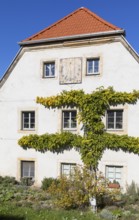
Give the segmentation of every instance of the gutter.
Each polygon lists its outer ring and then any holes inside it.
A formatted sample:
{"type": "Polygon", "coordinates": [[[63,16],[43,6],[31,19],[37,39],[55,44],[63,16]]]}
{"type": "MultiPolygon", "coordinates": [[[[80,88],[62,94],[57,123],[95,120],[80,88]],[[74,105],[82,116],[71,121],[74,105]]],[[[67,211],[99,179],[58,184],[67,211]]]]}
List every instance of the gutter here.
{"type": "Polygon", "coordinates": [[[21,46],[35,44],[46,43],[57,41],[67,40],[74,39],[78,39],[92,37],[105,36],[121,34],[119,35],[125,35],[125,30],[123,29],[121,30],[110,31],[104,32],[92,33],[79,35],[75,35],[71,36],[72,35],[62,37],[50,38],[46,39],[34,40],[22,41],[18,43],[21,46]]]}

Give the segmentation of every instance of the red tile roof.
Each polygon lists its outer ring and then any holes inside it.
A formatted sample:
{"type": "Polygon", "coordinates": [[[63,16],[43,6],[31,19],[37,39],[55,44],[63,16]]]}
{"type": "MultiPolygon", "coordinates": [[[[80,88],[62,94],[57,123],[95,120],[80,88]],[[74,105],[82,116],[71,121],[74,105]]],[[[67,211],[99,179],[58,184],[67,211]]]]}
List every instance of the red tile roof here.
{"type": "Polygon", "coordinates": [[[48,27],[32,36],[22,41],[22,42],[29,41],[40,40],[54,38],[70,36],[88,34],[90,34],[102,32],[107,32],[111,31],[122,30],[122,29],[115,26],[104,20],[86,8],[80,8],[60,20],[48,27]]]}

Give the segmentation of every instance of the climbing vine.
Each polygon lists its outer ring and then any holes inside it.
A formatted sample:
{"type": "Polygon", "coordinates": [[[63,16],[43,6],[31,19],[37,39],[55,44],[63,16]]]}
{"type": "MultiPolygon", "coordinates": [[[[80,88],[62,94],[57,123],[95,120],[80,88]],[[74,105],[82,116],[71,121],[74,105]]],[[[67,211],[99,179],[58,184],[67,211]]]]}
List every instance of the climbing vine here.
{"type": "Polygon", "coordinates": [[[78,149],[81,155],[83,162],[87,165],[92,166],[96,169],[105,149],[110,149],[115,151],[122,150],[125,152],[131,152],[139,155],[139,138],[131,137],[127,135],[122,135],[110,134],[106,132],[104,122],[103,124],[102,118],[105,116],[106,110],[110,109],[110,106],[116,106],[120,104],[124,105],[127,104],[135,104],[139,98],[139,91],[134,91],[129,93],[125,92],[117,92],[111,87],[105,89],[101,87],[89,94],[87,94],[82,90],[78,90],[64,91],[58,95],[44,98],[45,97],[37,97],[36,102],[42,105],[51,110],[56,108],[69,107],[71,108],[76,107],[78,110],[78,120],[82,123],[84,131],[84,135],[82,136],[68,132],[63,132],[54,134],[34,135],[25,136],[21,138],[18,142],[24,149],[33,148],[38,151],[44,152],[48,151],[60,153],[68,149],[74,148],[78,149]]]}

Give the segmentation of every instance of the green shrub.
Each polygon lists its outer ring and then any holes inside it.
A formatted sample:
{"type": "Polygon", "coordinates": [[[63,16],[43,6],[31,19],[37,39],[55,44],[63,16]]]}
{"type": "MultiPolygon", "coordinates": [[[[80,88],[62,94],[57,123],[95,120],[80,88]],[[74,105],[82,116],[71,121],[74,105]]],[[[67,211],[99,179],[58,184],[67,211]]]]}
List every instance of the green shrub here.
{"type": "Polygon", "coordinates": [[[125,194],[123,194],[123,199],[126,205],[127,204],[136,204],[134,203],[139,202],[139,187],[133,180],[132,183],[129,185],[127,185],[125,194]]]}
{"type": "Polygon", "coordinates": [[[30,186],[34,184],[34,182],[31,177],[22,177],[21,179],[21,183],[20,181],[21,185],[27,186],[30,186]]]}
{"type": "Polygon", "coordinates": [[[47,192],[49,192],[50,195],[53,199],[55,205],[59,208],[69,209],[78,208],[83,208],[88,207],[90,203],[89,202],[90,198],[95,197],[97,198],[97,204],[98,206],[101,200],[102,203],[102,198],[106,195],[108,195],[113,199],[115,195],[113,191],[109,190],[107,180],[103,177],[101,173],[97,173],[97,177],[96,179],[96,174],[85,167],[77,167],[74,172],[70,177],[63,176],[59,178],[59,183],[55,185],[55,182],[52,183],[47,192]]]}
{"type": "Polygon", "coordinates": [[[100,212],[100,216],[102,219],[109,220],[113,220],[113,216],[112,212],[106,209],[104,209],[100,212]]]}
{"type": "Polygon", "coordinates": [[[16,177],[4,176],[5,177],[0,176],[0,185],[8,186],[9,185],[14,185],[18,183],[15,178],[16,177]]]}
{"type": "Polygon", "coordinates": [[[53,182],[57,185],[58,183],[58,179],[50,178],[44,178],[42,181],[42,186],[40,187],[44,190],[47,190],[51,185],[53,182]]]}

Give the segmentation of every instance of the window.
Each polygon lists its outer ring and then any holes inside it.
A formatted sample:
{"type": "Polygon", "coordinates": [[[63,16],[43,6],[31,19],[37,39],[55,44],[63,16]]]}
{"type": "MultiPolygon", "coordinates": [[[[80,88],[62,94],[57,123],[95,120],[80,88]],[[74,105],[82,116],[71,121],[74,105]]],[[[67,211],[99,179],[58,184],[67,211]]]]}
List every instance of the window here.
{"type": "Polygon", "coordinates": [[[63,116],[62,114],[63,118],[63,130],[75,130],[77,127],[77,119],[76,121],[77,112],[75,111],[64,111],[62,112],[63,116]]]}
{"type": "Polygon", "coordinates": [[[107,113],[107,129],[122,129],[123,127],[123,110],[108,110],[107,113]]]}
{"type": "Polygon", "coordinates": [[[92,75],[99,74],[99,58],[94,58],[90,59],[87,59],[87,75],[92,75]]]}
{"type": "Polygon", "coordinates": [[[121,186],[122,178],[122,173],[123,167],[121,166],[106,166],[106,178],[110,179],[109,180],[109,181],[114,182],[115,181],[119,183],[121,186]]]}
{"type": "Polygon", "coordinates": [[[44,63],[44,74],[43,74],[45,78],[50,77],[55,77],[55,62],[52,62],[48,63],[44,63]]]}
{"type": "Polygon", "coordinates": [[[76,164],[72,163],[62,163],[61,166],[61,175],[64,175],[69,176],[74,173],[74,170],[76,166],[76,164]]]}
{"type": "Polygon", "coordinates": [[[35,130],[35,111],[23,111],[22,114],[22,130],[35,130]]]}
{"type": "Polygon", "coordinates": [[[33,161],[21,161],[21,175],[22,179],[24,177],[31,177],[33,179],[35,176],[35,162],[33,161]]]}

